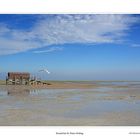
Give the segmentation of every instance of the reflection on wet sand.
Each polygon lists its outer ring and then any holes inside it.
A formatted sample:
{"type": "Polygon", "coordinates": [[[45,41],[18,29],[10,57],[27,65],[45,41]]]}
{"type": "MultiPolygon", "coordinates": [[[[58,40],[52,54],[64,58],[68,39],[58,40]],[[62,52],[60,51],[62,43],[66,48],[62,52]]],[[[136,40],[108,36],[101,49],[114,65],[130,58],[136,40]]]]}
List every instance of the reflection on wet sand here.
{"type": "Polygon", "coordinates": [[[30,94],[30,90],[28,89],[20,89],[22,90],[18,89],[19,90],[15,89],[11,89],[13,90],[8,90],[7,93],[7,95],[14,96],[26,96],[30,94]]]}

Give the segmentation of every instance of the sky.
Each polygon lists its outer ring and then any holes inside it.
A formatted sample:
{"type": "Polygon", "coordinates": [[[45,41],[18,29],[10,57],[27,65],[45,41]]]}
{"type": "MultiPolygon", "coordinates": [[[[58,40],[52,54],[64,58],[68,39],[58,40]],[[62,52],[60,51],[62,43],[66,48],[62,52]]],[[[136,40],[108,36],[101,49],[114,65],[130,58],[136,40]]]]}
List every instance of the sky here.
{"type": "Polygon", "coordinates": [[[7,72],[29,72],[34,75],[43,79],[54,80],[140,80],[140,15],[120,14],[113,15],[111,14],[69,14],[71,15],[65,14],[42,14],[38,15],[34,14],[30,14],[26,15],[22,14],[15,15],[17,14],[0,14],[0,79],[5,78],[7,72]],[[52,73],[39,72],[40,69],[44,69],[46,68],[52,73]]]}

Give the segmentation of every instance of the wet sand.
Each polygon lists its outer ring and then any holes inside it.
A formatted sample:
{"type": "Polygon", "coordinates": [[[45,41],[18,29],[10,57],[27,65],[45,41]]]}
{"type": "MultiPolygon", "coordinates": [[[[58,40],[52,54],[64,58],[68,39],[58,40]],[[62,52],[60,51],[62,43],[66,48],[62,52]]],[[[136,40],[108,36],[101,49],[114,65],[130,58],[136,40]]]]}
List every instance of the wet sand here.
{"type": "Polygon", "coordinates": [[[8,126],[11,125],[18,126],[16,125],[31,126],[41,125],[50,126],[111,126],[140,126],[140,82],[79,82],[51,82],[51,85],[29,86],[13,86],[0,85],[0,125],[4,125],[8,126]]]}

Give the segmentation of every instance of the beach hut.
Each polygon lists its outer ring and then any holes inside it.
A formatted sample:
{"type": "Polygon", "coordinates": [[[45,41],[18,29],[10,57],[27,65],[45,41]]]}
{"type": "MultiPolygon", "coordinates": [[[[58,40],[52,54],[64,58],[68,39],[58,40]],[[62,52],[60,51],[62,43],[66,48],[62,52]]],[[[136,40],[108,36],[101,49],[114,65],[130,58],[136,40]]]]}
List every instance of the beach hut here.
{"type": "Polygon", "coordinates": [[[30,73],[24,72],[20,73],[22,72],[8,72],[6,79],[6,84],[21,85],[28,85],[30,81],[30,73]]]}

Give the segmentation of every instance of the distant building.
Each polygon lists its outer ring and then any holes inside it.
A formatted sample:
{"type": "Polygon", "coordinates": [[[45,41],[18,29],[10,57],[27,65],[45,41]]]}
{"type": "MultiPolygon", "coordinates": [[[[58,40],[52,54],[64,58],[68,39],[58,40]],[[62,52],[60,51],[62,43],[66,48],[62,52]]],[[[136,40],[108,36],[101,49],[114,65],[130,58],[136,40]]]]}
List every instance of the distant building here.
{"type": "Polygon", "coordinates": [[[30,81],[30,73],[22,72],[24,73],[18,72],[8,72],[8,74],[6,78],[6,84],[9,85],[7,84],[20,85],[29,85],[30,81]]]}

